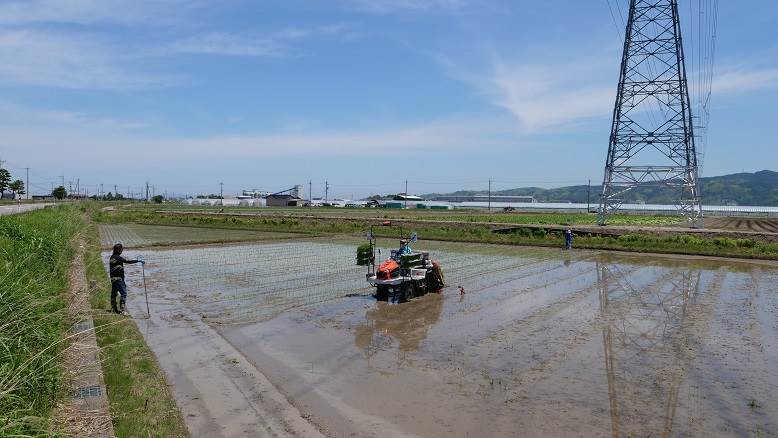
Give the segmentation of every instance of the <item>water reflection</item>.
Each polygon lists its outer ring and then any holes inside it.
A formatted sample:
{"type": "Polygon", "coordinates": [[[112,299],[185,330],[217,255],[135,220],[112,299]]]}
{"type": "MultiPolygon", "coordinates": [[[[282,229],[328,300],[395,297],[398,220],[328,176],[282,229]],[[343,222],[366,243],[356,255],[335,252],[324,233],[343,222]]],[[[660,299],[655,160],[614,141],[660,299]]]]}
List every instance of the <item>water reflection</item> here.
{"type": "Polygon", "coordinates": [[[444,300],[443,295],[433,293],[406,303],[399,305],[382,302],[377,302],[375,307],[365,313],[365,323],[357,327],[355,331],[355,345],[364,351],[369,358],[376,352],[393,344],[397,340],[399,352],[410,352],[417,351],[422,341],[426,339],[429,328],[439,321],[442,312],[444,300]]]}
{"type": "Polygon", "coordinates": [[[637,286],[624,266],[603,258],[597,260],[597,269],[600,311],[605,323],[602,333],[612,435],[616,437],[625,436],[670,436],[673,430],[676,411],[679,406],[678,394],[686,372],[696,355],[717,298],[721,278],[714,279],[714,288],[704,295],[700,295],[701,270],[693,267],[656,268],[662,272],[651,284],[637,286]]]}

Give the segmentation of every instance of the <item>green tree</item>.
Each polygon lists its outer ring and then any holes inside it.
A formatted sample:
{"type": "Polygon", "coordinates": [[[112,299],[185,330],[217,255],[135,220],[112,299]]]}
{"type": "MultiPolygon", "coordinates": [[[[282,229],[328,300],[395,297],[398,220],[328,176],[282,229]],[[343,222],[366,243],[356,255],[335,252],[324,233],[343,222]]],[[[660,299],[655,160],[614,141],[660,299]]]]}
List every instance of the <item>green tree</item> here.
{"type": "Polygon", "coordinates": [[[24,182],[18,179],[9,184],[9,188],[14,194],[14,198],[16,198],[16,195],[24,195],[25,193],[25,189],[24,182]]]}
{"type": "Polygon", "coordinates": [[[3,168],[0,168],[0,199],[4,193],[6,189],[8,189],[11,182],[11,175],[9,171],[3,168]]]}
{"type": "Polygon", "coordinates": [[[161,204],[163,202],[164,198],[162,195],[157,195],[153,197],[152,196],[152,201],[155,203],[161,204]]]}
{"type": "Polygon", "coordinates": [[[52,195],[54,198],[62,200],[63,199],[67,196],[67,192],[64,186],[58,186],[52,191],[52,195]]]}

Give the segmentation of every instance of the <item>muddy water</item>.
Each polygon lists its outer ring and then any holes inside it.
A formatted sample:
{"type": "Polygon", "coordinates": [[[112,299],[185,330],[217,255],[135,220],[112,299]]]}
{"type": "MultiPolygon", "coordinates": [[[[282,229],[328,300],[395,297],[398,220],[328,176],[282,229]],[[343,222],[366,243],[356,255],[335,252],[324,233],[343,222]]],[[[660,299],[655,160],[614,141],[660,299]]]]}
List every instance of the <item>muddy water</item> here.
{"type": "MultiPolygon", "coordinates": [[[[364,287],[364,272],[353,264],[354,245],[295,243],[165,251],[149,255],[158,330],[153,339],[166,329],[186,329],[189,324],[199,324],[249,367],[266,376],[302,416],[330,436],[473,436],[776,436],[778,428],[778,267],[729,261],[686,261],[682,259],[519,248],[512,249],[448,245],[426,247],[442,260],[449,288],[402,305],[375,302],[364,287]]],[[[177,361],[177,373],[190,373],[170,344],[160,362],[177,361]]],[[[200,376],[202,388],[198,397],[209,398],[207,378],[200,376]]],[[[186,398],[178,402],[200,412],[186,398]]],[[[197,331],[192,329],[192,343],[197,345],[197,331]]],[[[228,415],[210,421],[230,422],[228,415]]],[[[217,367],[211,373],[226,374],[217,367]]]]}

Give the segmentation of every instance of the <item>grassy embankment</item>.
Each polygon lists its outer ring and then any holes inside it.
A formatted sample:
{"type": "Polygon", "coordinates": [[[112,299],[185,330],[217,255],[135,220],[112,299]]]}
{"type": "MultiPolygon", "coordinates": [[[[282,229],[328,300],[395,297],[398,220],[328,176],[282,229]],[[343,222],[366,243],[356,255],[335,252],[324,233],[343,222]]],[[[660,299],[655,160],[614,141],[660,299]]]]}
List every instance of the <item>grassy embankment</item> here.
{"type": "Polygon", "coordinates": [[[64,298],[68,285],[68,269],[74,253],[74,237],[83,225],[81,217],[73,208],[43,210],[25,214],[0,217],[0,436],[36,436],[49,435],[51,430],[50,417],[57,400],[62,397],[60,359],[66,343],[62,340],[66,329],[66,303],[64,298]]]}
{"type": "Polygon", "coordinates": [[[100,256],[98,235],[82,211],[73,204],[19,215],[0,217],[0,436],[44,436],[57,434],[51,421],[52,410],[59,400],[67,396],[61,377],[61,354],[68,344],[67,336],[69,324],[64,296],[68,287],[68,271],[74,255],[78,236],[84,236],[89,244],[86,258],[97,339],[102,349],[103,365],[115,430],[118,437],[187,436],[186,429],[153,356],[132,320],[104,313],[109,287],[100,256]]]}
{"type": "MultiPolygon", "coordinates": [[[[680,234],[669,236],[635,233],[618,236],[603,236],[584,233],[575,237],[575,246],[579,248],[682,254],[768,259],[778,259],[778,244],[761,242],[751,239],[735,239],[723,237],[707,238],[691,234],[680,234]]],[[[316,235],[329,234],[361,234],[370,227],[368,221],[341,221],[336,219],[275,217],[265,216],[260,217],[208,216],[188,215],[184,216],[162,215],[147,211],[124,210],[111,213],[100,212],[94,216],[97,221],[109,223],[124,223],[131,222],[145,224],[207,227],[279,232],[311,233],[316,235]]],[[[518,228],[514,232],[505,234],[494,233],[492,229],[481,225],[451,224],[442,221],[438,223],[413,224],[412,228],[424,239],[435,240],[557,247],[561,247],[563,239],[560,231],[532,228],[518,228]]],[[[376,235],[384,237],[400,236],[400,228],[393,227],[373,227],[376,235]]],[[[546,222],[550,226],[554,221],[558,225],[568,223],[571,215],[559,214],[544,214],[546,222]]],[[[406,233],[411,230],[406,227],[406,233]]]]}
{"type": "MultiPolygon", "coordinates": [[[[505,212],[499,211],[488,213],[484,209],[462,210],[399,209],[358,209],[321,207],[317,208],[305,208],[271,207],[267,208],[245,207],[224,207],[224,213],[300,217],[311,216],[332,217],[351,217],[355,218],[366,217],[390,219],[405,219],[462,222],[481,222],[515,224],[552,225],[566,224],[577,225],[596,225],[598,215],[578,212],[570,213],[544,212],[505,212]]],[[[621,214],[610,217],[609,224],[614,225],[669,226],[683,224],[683,220],[676,216],[670,215],[621,214]]],[[[151,204],[135,203],[124,209],[138,212],[171,211],[214,213],[219,211],[221,207],[205,206],[192,206],[181,204],[151,204]]]]}

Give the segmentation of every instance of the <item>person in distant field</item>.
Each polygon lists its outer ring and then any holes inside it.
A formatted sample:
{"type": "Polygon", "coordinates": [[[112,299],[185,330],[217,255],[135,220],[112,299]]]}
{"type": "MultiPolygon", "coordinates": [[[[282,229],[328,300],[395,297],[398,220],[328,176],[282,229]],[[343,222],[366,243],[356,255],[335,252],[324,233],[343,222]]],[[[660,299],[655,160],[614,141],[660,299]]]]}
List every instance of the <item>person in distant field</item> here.
{"type": "Polygon", "coordinates": [[[109,260],[109,272],[112,288],[110,297],[112,310],[116,313],[126,314],[125,306],[127,297],[124,269],[124,263],[131,264],[139,263],[146,264],[141,260],[128,260],[122,257],[123,247],[122,243],[116,243],[113,248],[113,252],[109,260]],[[117,294],[121,295],[118,308],[116,301],[117,294]]]}
{"type": "Polygon", "coordinates": [[[567,249],[572,249],[573,241],[573,235],[570,229],[568,227],[564,233],[565,243],[566,250],[567,249]]]}
{"type": "Polygon", "coordinates": [[[399,257],[400,256],[406,254],[411,254],[412,250],[407,239],[401,239],[400,241],[400,245],[401,245],[397,253],[399,257]]]}

